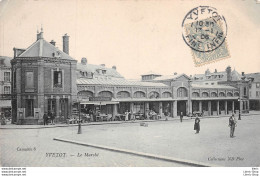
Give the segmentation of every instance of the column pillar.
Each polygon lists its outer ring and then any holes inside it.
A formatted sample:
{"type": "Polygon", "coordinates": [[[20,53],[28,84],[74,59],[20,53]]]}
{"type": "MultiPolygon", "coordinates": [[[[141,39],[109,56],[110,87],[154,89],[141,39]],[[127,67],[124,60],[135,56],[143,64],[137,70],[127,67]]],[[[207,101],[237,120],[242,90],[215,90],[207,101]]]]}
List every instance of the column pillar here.
{"type": "Polygon", "coordinates": [[[159,102],[159,114],[162,118],[163,113],[162,112],[163,108],[162,107],[162,102],[159,102]]]}
{"type": "Polygon", "coordinates": [[[116,115],[117,115],[117,104],[113,104],[113,111],[112,122],[114,120],[116,115]]]}
{"type": "Polygon", "coordinates": [[[225,113],[227,116],[227,101],[225,101],[225,113]]]}
{"type": "Polygon", "coordinates": [[[177,117],[177,100],[173,101],[173,108],[172,106],[173,110],[173,117],[177,117]]]}
{"type": "Polygon", "coordinates": [[[189,113],[192,114],[192,104],[193,104],[192,100],[190,100],[189,113]]]}
{"type": "Polygon", "coordinates": [[[219,101],[217,101],[217,115],[219,115],[219,101]]]}
{"type": "Polygon", "coordinates": [[[149,106],[149,103],[147,102],[145,102],[145,118],[149,119],[148,118],[149,106]]]}
{"type": "Polygon", "coordinates": [[[199,101],[199,111],[202,112],[202,101],[199,101]]]}
{"type": "Polygon", "coordinates": [[[131,119],[133,119],[134,107],[134,103],[132,102],[130,102],[130,109],[131,115],[131,119]]]}
{"type": "Polygon", "coordinates": [[[59,118],[60,114],[60,100],[59,102],[60,98],[58,95],[56,98],[56,118],[59,118]]]}
{"type": "Polygon", "coordinates": [[[234,113],[235,112],[234,107],[234,101],[232,101],[232,113],[234,113]]]}
{"type": "Polygon", "coordinates": [[[208,101],[208,113],[210,117],[211,115],[211,101],[208,101]]]}

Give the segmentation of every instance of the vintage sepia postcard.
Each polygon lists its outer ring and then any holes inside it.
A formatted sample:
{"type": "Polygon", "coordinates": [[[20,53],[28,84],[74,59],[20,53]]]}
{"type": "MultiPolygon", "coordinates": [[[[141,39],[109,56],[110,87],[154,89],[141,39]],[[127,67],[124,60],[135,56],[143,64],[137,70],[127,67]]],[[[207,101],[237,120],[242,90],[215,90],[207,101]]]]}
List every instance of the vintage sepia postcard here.
{"type": "Polygon", "coordinates": [[[0,163],[2,176],[29,176],[28,167],[123,167],[205,167],[220,168],[247,167],[239,171],[240,175],[258,176],[260,163],[260,127],[260,17],[260,1],[256,0],[148,0],[107,0],[0,0],[0,163]]]}

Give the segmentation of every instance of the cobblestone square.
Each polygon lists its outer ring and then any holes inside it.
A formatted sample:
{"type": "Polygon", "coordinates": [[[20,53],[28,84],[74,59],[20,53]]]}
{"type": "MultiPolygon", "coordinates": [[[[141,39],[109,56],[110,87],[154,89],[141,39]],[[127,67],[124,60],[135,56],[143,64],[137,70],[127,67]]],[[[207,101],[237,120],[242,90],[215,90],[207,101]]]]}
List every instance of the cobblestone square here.
{"type": "Polygon", "coordinates": [[[195,134],[193,129],[194,119],[184,120],[182,123],[177,120],[171,121],[162,121],[148,122],[148,127],[144,127],[137,123],[131,123],[82,126],[82,134],[77,134],[77,126],[60,128],[32,129],[15,129],[1,130],[1,165],[4,166],[92,166],[185,166],[185,165],[126,154],[89,147],[56,141],[52,138],[59,138],[123,149],[169,157],[191,160],[190,161],[207,163],[210,165],[236,167],[244,166],[248,167],[259,166],[259,157],[260,153],[259,146],[260,142],[259,130],[260,115],[254,115],[252,116],[246,116],[239,120],[235,132],[235,138],[229,138],[228,117],[214,118],[207,118],[201,119],[201,130],[199,134],[195,134]],[[66,153],[66,157],[46,156],[46,153],[66,153]],[[18,151],[17,147],[24,148],[32,148],[32,151],[18,151]]]}

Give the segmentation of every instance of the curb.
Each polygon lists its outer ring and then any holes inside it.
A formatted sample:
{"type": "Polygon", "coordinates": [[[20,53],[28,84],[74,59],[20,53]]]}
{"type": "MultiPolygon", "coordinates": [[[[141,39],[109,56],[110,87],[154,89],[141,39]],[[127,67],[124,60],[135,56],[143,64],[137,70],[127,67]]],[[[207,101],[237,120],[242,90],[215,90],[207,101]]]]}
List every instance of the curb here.
{"type": "Polygon", "coordinates": [[[173,162],[187,165],[197,167],[220,167],[216,165],[212,165],[200,162],[195,162],[193,161],[176,158],[163,156],[159,155],[149,154],[150,153],[137,152],[132,150],[122,149],[111,147],[100,145],[93,144],[81,142],[70,140],[59,138],[54,138],[53,140],[79,145],[96,148],[110,151],[122,153],[134,155],[148,158],[152,159],[156,159],[169,162],[173,162]]]}

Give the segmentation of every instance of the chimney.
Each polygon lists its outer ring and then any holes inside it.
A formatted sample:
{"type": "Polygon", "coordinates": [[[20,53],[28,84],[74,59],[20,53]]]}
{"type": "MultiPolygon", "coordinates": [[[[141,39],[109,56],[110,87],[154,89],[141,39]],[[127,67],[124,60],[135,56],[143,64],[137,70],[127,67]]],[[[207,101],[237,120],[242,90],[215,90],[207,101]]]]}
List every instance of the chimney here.
{"type": "Polygon", "coordinates": [[[88,64],[87,63],[87,59],[86,58],[82,58],[81,60],[81,64],[84,65],[88,64]]]}
{"type": "Polygon", "coordinates": [[[242,72],[242,76],[245,76],[244,72],[242,72]]]}
{"type": "Polygon", "coordinates": [[[177,72],[174,72],[174,75],[177,75],[177,72]]]}
{"type": "Polygon", "coordinates": [[[210,74],[210,70],[208,68],[205,72],[205,75],[209,75],[210,74]]]}
{"type": "Polygon", "coordinates": [[[231,73],[231,67],[229,65],[226,69],[227,77],[227,81],[231,81],[232,80],[231,73]]]}
{"type": "Polygon", "coordinates": [[[40,33],[37,29],[37,42],[39,39],[43,39],[43,28],[41,28],[41,32],[40,33]]]}
{"type": "Polygon", "coordinates": [[[50,43],[54,46],[55,46],[56,42],[53,40],[52,39],[50,43]]]}
{"type": "Polygon", "coordinates": [[[217,73],[217,69],[215,69],[215,73],[217,73]]]}
{"type": "Polygon", "coordinates": [[[112,66],[112,69],[116,70],[117,69],[116,66],[112,66]]]}
{"type": "Polygon", "coordinates": [[[68,37],[67,32],[63,37],[63,52],[64,52],[69,55],[69,35],[68,37]]]}

